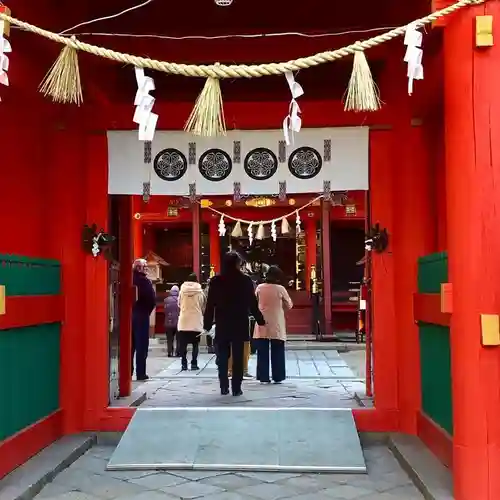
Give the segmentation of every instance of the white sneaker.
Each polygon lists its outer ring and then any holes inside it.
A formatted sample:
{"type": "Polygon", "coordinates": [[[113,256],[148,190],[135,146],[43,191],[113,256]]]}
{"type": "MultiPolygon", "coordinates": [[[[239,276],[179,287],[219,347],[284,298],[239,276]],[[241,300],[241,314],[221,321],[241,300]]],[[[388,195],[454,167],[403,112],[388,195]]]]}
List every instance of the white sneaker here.
{"type": "Polygon", "coordinates": [[[255,378],[253,376],[248,373],[245,373],[243,377],[243,379],[247,380],[255,378]]]}

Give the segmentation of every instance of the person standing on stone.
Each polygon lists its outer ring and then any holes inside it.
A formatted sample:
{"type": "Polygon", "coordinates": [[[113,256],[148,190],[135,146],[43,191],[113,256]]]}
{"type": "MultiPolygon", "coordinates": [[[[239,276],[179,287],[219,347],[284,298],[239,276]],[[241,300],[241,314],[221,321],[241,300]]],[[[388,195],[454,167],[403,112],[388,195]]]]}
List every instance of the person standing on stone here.
{"type": "Polygon", "coordinates": [[[271,266],[268,270],[265,278],[265,282],[257,286],[256,293],[260,310],[264,317],[266,322],[265,326],[255,325],[254,337],[257,347],[257,379],[263,383],[270,383],[270,360],[272,378],[275,383],[281,383],[286,377],[286,359],[285,352],[286,330],[285,312],[293,307],[292,301],[285,287],[281,284],[284,278],[281,269],[276,266],[271,266]]]}
{"type": "Polygon", "coordinates": [[[167,353],[168,357],[174,357],[174,340],[176,340],[176,355],[180,356],[179,341],[178,337],[176,338],[179,315],[179,287],[174,284],[164,301],[165,324],[167,344],[167,353]]]}
{"type": "Polygon", "coordinates": [[[204,319],[204,330],[209,331],[214,323],[216,328],[215,342],[218,354],[218,370],[221,393],[225,395],[229,393],[228,360],[232,353],[232,376],[231,383],[233,396],[239,396],[243,394],[241,387],[243,378],[244,362],[244,343],[249,341],[249,316],[253,315],[259,325],[265,325],[264,319],[259,309],[252,280],[241,271],[241,257],[235,252],[229,252],[224,256],[221,274],[216,276],[211,279],[204,319]]]}
{"type": "Polygon", "coordinates": [[[133,284],[136,289],[136,299],[133,305],[132,312],[132,375],[134,370],[134,355],[135,353],[136,376],[137,380],[144,381],[149,378],[146,372],[146,361],[148,356],[150,316],[156,306],[156,293],[152,283],[147,274],[147,261],[144,259],[137,259],[133,265],[133,284]]]}
{"type": "Polygon", "coordinates": [[[179,297],[179,316],[177,328],[178,332],[177,334],[180,347],[181,363],[182,371],[188,370],[187,349],[188,345],[192,344],[192,351],[191,370],[199,370],[197,361],[199,350],[200,336],[203,332],[203,316],[206,299],[203,291],[196,274],[194,272],[188,276],[188,280],[181,285],[179,297]]]}

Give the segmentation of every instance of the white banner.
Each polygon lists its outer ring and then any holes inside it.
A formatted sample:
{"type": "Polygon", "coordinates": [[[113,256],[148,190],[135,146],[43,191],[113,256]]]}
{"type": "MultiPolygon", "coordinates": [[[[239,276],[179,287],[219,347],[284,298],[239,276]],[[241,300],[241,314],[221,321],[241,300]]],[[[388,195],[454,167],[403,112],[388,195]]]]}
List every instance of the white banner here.
{"type": "MultiPolygon", "coordinates": [[[[189,185],[196,183],[196,193],[206,195],[233,195],[235,183],[240,183],[241,195],[278,195],[279,183],[286,181],[286,193],[323,193],[325,181],[330,181],[331,191],[358,190],[367,190],[369,182],[369,129],[365,127],[303,129],[295,135],[293,145],[286,146],[282,130],[229,131],[226,137],[205,138],[179,131],[157,131],[152,144],[152,164],[151,195],[189,195],[189,185]]],[[[108,194],[141,194],[144,180],[144,145],[139,142],[135,131],[108,131],[109,169],[108,194]]]]}

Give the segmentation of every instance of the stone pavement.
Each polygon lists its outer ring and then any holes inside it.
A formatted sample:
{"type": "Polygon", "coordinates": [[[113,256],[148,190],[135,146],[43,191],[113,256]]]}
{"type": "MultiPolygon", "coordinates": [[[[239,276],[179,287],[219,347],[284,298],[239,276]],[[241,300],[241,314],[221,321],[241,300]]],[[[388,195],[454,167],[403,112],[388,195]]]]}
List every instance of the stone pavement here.
{"type": "Polygon", "coordinates": [[[211,500],[392,500],[419,500],[423,498],[383,443],[369,442],[363,446],[368,469],[368,475],[261,473],[246,472],[236,473],[219,472],[179,471],[168,473],[105,471],[106,464],[113,451],[113,447],[96,446],[59,475],[37,495],[36,499],[69,500],[186,500],[190,499],[211,500]]]}
{"type": "MultiPolygon", "coordinates": [[[[335,350],[311,351],[300,350],[296,351],[288,349],[286,356],[287,380],[282,384],[263,385],[255,380],[245,380],[243,385],[244,395],[240,398],[230,398],[220,396],[217,378],[217,369],[214,355],[200,354],[198,363],[201,370],[195,372],[191,371],[182,372],[179,358],[162,358],[163,369],[159,366],[160,361],[155,358],[155,375],[138,389],[147,393],[148,398],[141,406],[166,407],[209,407],[231,405],[237,406],[343,408],[359,407],[353,393],[364,393],[364,381],[356,377],[346,363],[335,350]]],[[[249,373],[256,374],[256,357],[252,355],[249,365],[249,373]]]]}
{"type": "MultiPolygon", "coordinates": [[[[114,449],[110,446],[96,446],[55,478],[36,498],[58,500],[187,500],[191,499],[210,500],[325,500],[419,500],[423,499],[384,442],[362,439],[363,448],[368,470],[366,475],[263,473],[248,472],[232,473],[225,472],[175,471],[169,473],[105,471],[106,465],[114,449]]],[[[245,393],[242,398],[220,397],[214,355],[200,354],[199,363],[201,370],[197,372],[180,372],[180,360],[159,355],[159,350],[148,360],[151,380],[139,386],[149,396],[142,406],[157,407],[211,407],[223,405],[273,407],[327,407],[334,408],[357,407],[353,392],[364,391],[364,382],[355,375],[335,350],[294,351],[290,348],[287,352],[287,373],[289,377],[284,384],[276,385],[262,385],[254,380],[245,380],[243,389],[245,393]]],[[[250,372],[255,372],[255,357],[251,357],[250,372]]]]}

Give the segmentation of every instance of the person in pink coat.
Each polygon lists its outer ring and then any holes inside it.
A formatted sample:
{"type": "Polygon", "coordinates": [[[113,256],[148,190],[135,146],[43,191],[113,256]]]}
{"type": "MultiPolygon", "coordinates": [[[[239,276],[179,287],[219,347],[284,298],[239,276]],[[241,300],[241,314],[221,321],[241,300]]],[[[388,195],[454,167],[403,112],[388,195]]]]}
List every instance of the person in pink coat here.
{"type": "Polygon", "coordinates": [[[257,286],[256,291],[259,307],[265,319],[265,326],[255,325],[254,338],[257,348],[257,379],[263,383],[270,383],[270,363],[271,367],[272,380],[276,383],[281,383],[286,377],[285,347],[286,335],[286,329],[285,312],[293,307],[292,301],[285,287],[281,285],[284,273],[276,266],[271,266],[266,275],[265,282],[257,286]]]}

